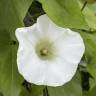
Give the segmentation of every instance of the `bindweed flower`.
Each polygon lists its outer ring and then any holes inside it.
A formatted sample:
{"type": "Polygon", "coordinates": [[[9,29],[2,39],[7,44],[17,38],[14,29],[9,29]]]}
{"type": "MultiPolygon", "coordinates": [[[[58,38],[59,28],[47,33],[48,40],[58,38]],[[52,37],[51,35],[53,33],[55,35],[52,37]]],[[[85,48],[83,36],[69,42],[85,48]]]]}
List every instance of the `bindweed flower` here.
{"type": "Polygon", "coordinates": [[[75,32],[72,31],[72,30],[64,28],[62,28],[58,26],[51,21],[47,15],[43,15],[37,18],[37,22],[33,25],[29,27],[17,28],[16,31],[16,36],[19,42],[19,46],[17,54],[17,63],[19,72],[24,78],[26,80],[31,83],[33,83],[39,85],[56,86],[60,86],[71,80],[75,73],[77,69],[79,63],[83,55],[85,49],[83,41],[79,33],[75,32]]]}

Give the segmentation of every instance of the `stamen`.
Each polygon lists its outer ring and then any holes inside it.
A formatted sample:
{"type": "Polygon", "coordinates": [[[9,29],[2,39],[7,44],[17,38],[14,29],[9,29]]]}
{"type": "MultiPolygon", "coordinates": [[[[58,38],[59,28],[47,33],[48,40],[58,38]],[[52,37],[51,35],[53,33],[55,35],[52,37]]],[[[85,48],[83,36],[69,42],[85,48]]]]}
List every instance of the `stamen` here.
{"type": "Polygon", "coordinates": [[[47,56],[48,52],[48,50],[46,49],[42,49],[41,52],[42,57],[43,56],[47,56]]]}
{"type": "Polygon", "coordinates": [[[54,44],[52,44],[51,40],[44,38],[40,40],[39,41],[36,45],[36,53],[39,57],[40,59],[44,60],[48,60],[49,59],[50,60],[54,58],[56,53],[55,51],[54,53],[55,47],[54,49],[54,44]]]}

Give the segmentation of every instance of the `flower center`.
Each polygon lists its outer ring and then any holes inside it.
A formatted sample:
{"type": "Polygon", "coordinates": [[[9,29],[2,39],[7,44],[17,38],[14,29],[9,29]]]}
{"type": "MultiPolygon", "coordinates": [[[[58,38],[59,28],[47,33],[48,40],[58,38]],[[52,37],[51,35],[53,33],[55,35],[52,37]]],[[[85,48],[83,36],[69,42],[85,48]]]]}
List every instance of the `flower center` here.
{"type": "Polygon", "coordinates": [[[47,56],[48,52],[48,50],[46,48],[41,50],[41,55],[43,56],[47,56]]]}
{"type": "Polygon", "coordinates": [[[42,38],[44,39],[39,40],[39,42],[37,42],[36,47],[36,53],[40,59],[46,60],[53,59],[55,55],[54,49],[55,50],[54,46],[52,42],[49,41],[51,40],[46,39],[42,38]]]}

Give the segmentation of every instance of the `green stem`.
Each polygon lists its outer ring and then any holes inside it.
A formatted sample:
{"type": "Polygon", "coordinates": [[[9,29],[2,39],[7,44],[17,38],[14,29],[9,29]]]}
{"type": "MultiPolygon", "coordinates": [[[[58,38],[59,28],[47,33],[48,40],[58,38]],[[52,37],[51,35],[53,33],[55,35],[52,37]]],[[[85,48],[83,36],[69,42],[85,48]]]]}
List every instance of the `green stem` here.
{"type": "Polygon", "coordinates": [[[28,83],[25,79],[22,84],[23,86],[23,88],[24,86],[29,93],[31,92],[31,85],[32,84],[28,83]]]}
{"type": "Polygon", "coordinates": [[[46,85],[43,90],[43,96],[49,96],[48,89],[46,85]]]}
{"type": "Polygon", "coordinates": [[[90,87],[89,82],[89,78],[90,76],[88,72],[85,72],[81,71],[81,82],[83,94],[83,96],[87,96],[87,92],[89,91],[90,87]]]}
{"type": "Polygon", "coordinates": [[[83,11],[87,4],[87,1],[85,1],[82,8],[81,7],[81,11],[83,11]]]}

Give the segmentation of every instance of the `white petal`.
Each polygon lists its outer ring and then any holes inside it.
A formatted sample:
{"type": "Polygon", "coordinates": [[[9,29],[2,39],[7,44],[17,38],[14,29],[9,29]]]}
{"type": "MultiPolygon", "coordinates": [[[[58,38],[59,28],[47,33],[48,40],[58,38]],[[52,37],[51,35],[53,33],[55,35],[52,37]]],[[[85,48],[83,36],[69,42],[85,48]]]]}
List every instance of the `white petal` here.
{"type": "Polygon", "coordinates": [[[55,40],[59,37],[63,35],[62,34],[66,34],[67,29],[59,27],[55,24],[51,21],[53,20],[49,20],[51,19],[46,15],[40,15],[42,16],[38,17],[37,22],[37,28],[40,32],[42,36],[40,37],[44,37],[43,36],[47,38],[49,37],[51,39],[55,40]],[[58,34],[58,32],[59,32],[59,33],[58,34]],[[64,32],[65,32],[66,33],[64,33],[64,32]]]}
{"type": "Polygon", "coordinates": [[[71,64],[75,63],[73,64],[78,64],[80,62],[81,58],[82,57],[85,50],[84,42],[83,41],[80,35],[79,34],[79,33],[74,32],[70,30],[69,29],[67,33],[65,37],[65,35],[63,35],[55,41],[58,48],[57,47],[59,56],[65,58],[67,61],[73,63],[71,64]]]}
{"type": "Polygon", "coordinates": [[[58,58],[52,62],[47,63],[49,64],[49,65],[46,70],[48,71],[46,71],[46,75],[45,78],[46,76],[44,84],[50,86],[61,86],[65,84],[67,82],[71,80],[75,73],[77,69],[77,66],[79,65],[73,65],[70,63],[66,61],[62,58],[58,57],[60,58],[58,58]]]}
{"type": "Polygon", "coordinates": [[[55,42],[57,39],[63,35],[66,35],[68,29],[67,29],[60,27],[55,24],[50,20],[49,28],[47,34],[49,37],[54,39],[55,42]]]}
{"type": "Polygon", "coordinates": [[[15,32],[16,34],[16,36],[19,42],[19,45],[27,48],[31,49],[31,47],[35,46],[36,43],[40,37],[39,38],[39,33],[37,29],[36,30],[37,27],[36,26],[38,25],[34,24],[33,26],[27,27],[17,28],[15,32]]]}
{"type": "Polygon", "coordinates": [[[27,50],[24,48],[21,49],[21,47],[18,51],[17,58],[18,56],[17,60],[18,68],[20,74],[24,76],[22,77],[26,78],[24,79],[31,83],[39,84],[40,83],[41,85],[44,80],[44,75],[45,77],[44,72],[45,68],[46,69],[44,65],[45,65],[45,63],[39,59],[35,53],[35,50],[34,49],[30,50],[27,50]]]}
{"type": "Polygon", "coordinates": [[[48,30],[49,28],[50,21],[47,15],[42,15],[38,17],[37,20],[37,28],[38,30],[41,34],[42,35],[44,36],[48,30]]]}

